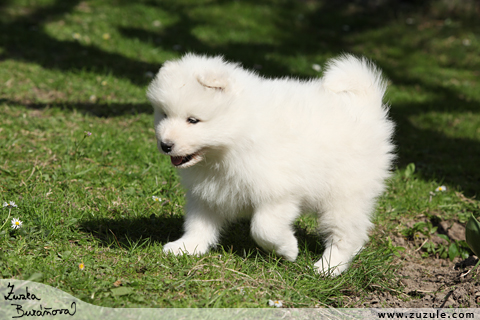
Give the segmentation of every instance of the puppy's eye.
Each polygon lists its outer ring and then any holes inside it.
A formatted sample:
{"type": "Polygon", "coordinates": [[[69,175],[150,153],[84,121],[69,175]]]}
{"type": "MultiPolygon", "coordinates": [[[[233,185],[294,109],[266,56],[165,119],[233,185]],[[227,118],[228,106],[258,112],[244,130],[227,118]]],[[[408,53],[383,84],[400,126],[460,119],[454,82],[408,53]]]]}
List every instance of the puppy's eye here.
{"type": "Polygon", "coordinates": [[[187,120],[188,123],[195,124],[199,122],[200,120],[197,119],[192,117],[189,117],[187,120]]]}

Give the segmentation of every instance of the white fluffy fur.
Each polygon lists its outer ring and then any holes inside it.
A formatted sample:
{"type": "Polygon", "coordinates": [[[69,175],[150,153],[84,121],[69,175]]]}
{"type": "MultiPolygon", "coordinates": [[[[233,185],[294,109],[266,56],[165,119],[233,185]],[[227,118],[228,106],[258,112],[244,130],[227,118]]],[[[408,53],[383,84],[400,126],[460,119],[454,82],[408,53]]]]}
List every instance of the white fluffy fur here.
{"type": "Polygon", "coordinates": [[[173,145],[168,155],[175,157],[195,154],[194,159],[178,171],[187,190],[185,234],[179,240],[164,245],[164,252],[203,254],[218,241],[223,226],[238,217],[251,217],[251,235],[262,248],[271,250],[291,261],[295,260],[299,252],[292,225],[302,212],[311,211],[318,212],[320,230],[324,235],[326,249],[321,260],[315,264],[318,271],[325,274],[338,275],[346,269],[350,261],[366,242],[376,199],[384,189],[384,181],[388,176],[393,156],[391,138],[394,126],[387,116],[387,108],[382,102],[386,86],[379,71],[367,60],[345,55],[329,62],[323,78],[306,81],[291,79],[265,79],[232,63],[225,62],[221,57],[208,57],[188,54],[179,60],[166,62],[148,88],[148,97],[154,107],[156,136],[161,153],[161,142],[173,145]],[[186,120],[192,117],[201,121],[193,124],[186,120]]]}

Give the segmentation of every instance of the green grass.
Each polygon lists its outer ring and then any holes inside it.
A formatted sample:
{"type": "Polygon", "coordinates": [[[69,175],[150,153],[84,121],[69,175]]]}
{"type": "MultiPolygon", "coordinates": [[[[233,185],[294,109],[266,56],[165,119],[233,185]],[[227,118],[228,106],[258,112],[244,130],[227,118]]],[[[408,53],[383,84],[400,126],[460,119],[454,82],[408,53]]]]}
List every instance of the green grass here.
{"type": "Polygon", "coordinates": [[[474,199],[480,183],[480,94],[478,87],[480,64],[480,21],[463,6],[431,5],[393,5],[387,0],[375,7],[350,4],[345,2],[299,1],[122,1],[10,0],[0,4],[0,202],[15,201],[19,208],[0,209],[0,224],[7,223],[0,231],[0,273],[3,278],[30,279],[52,285],[93,304],[121,307],[266,307],[269,299],[280,299],[286,307],[355,306],[365,298],[383,291],[401,291],[394,273],[398,261],[394,254],[398,250],[390,242],[390,235],[399,234],[407,228],[405,222],[427,218],[465,222],[469,212],[480,215],[480,203],[474,199]],[[217,249],[202,257],[173,257],[162,254],[162,244],[181,235],[184,195],[175,170],[156,149],[151,108],[144,95],[150,78],[165,60],[178,57],[185,51],[222,55],[266,76],[292,76],[303,78],[319,75],[311,67],[343,52],[368,56],[382,68],[390,82],[387,98],[392,107],[391,115],[397,126],[395,141],[398,146],[396,168],[386,193],[379,201],[375,229],[368,245],[345,274],[335,279],[323,278],[313,272],[313,263],[321,257],[322,247],[316,237],[314,218],[307,216],[297,221],[296,226],[301,252],[297,261],[292,263],[258,250],[248,233],[248,222],[242,221],[231,226],[217,249]],[[10,218],[18,218],[24,223],[20,230],[10,229],[10,218]],[[440,185],[447,185],[447,192],[430,194],[440,185]],[[405,170],[408,163],[415,163],[415,173],[405,170]],[[161,203],[152,201],[153,195],[163,198],[161,203]]]}

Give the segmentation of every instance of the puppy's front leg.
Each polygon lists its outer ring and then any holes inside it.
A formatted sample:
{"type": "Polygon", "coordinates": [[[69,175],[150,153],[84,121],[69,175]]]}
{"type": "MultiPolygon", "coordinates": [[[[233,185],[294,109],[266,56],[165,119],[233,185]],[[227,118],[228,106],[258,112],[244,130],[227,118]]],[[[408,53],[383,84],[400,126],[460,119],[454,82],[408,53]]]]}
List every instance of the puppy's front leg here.
{"type": "Polygon", "coordinates": [[[212,246],[217,243],[221,229],[226,219],[221,215],[207,209],[201,202],[196,200],[193,196],[187,193],[187,203],[184,227],[185,233],[180,239],[168,243],[163,246],[163,251],[166,253],[171,252],[176,255],[184,253],[200,255],[205,254],[210,248],[212,246]]]}
{"type": "Polygon", "coordinates": [[[290,201],[286,200],[275,202],[262,204],[256,209],[252,218],[251,227],[251,233],[256,243],[266,250],[270,251],[274,251],[279,255],[290,261],[294,261],[298,254],[298,249],[297,240],[294,235],[292,225],[295,219],[299,216],[300,212],[299,207],[296,201],[290,201]]]}

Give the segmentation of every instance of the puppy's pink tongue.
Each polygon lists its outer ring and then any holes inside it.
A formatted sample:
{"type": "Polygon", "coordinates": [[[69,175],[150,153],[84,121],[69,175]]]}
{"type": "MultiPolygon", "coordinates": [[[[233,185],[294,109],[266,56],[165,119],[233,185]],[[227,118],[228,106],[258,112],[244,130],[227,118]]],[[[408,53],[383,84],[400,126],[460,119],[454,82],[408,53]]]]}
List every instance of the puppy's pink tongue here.
{"type": "Polygon", "coordinates": [[[181,164],[183,159],[183,157],[179,156],[171,156],[171,163],[175,166],[177,166],[181,164]]]}

